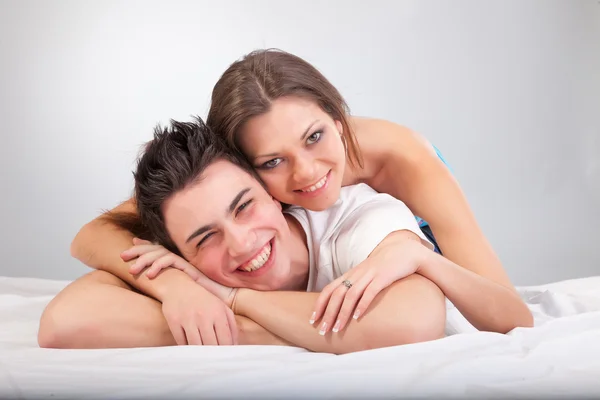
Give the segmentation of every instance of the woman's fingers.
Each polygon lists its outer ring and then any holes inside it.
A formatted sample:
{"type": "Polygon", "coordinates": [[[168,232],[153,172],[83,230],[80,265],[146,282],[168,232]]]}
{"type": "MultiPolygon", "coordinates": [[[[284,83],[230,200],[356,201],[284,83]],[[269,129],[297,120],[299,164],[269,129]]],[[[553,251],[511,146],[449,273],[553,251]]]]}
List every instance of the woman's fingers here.
{"type": "Polygon", "coordinates": [[[357,319],[365,313],[377,295],[389,285],[382,284],[380,280],[374,278],[366,288],[355,309],[354,319],[357,319]]]}
{"type": "Polygon", "coordinates": [[[345,278],[342,276],[324,287],[316,301],[315,305],[314,310],[309,321],[311,325],[316,321],[319,321],[323,315],[330,301],[331,296],[345,278]]]}
{"type": "Polygon", "coordinates": [[[142,239],[135,237],[133,239],[133,244],[136,245],[153,244],[153,243],[147,240],[142,239]]]}
{"type": "Polygon", "coordinates": [[[319,334],[323,335],[333,328],[345,298],[349,294],[355,296],[356,289],[352,286],[349,288],[344,282],[351,282],[351,279],[361,279],[355,276],[346,276],[333,291],[331,295],[322,319],[320,325],[319,334]]]}
{"type": "Polygon", "coordinates": [[[120,254],[122,260],[126,262],[138,257],[141,255],[157,249],[163,247],[158,245],[148,244],[141,244],[139,245],[135,245],[128,249],[124,251],[120,254]]]}
{"type": "Polygon", "coordinates": [[[334,333],[343,330],[347,325],[351,318],[357,314],[355,310],[356,306],[364,295],[365,289],[367,289],[372,281],[371,275],[364,275],[355,282],[350,282],[351,287],[347,289],[343,302],[332,329],[334,333]]]}
{"type": "Polygon", "coordinates": [[[168,253],[168,250],[161,246],[159,246],[155,249],[149,249],[146,253],[139,255],[138,259],[131,265],[129,270],[131,274],[135,275],[140,273],[146,268],[154,263],[158,259],[162,257],[168,253]]]}
{"type": "Polygon", "coordinates": [[[176,256],[172,253],[167,253],[153,262],[151,266],[146,270],[146,276],[150,279],[155,278],[161,270],[171,267],[175,267],[175,258],[176,256]]]}

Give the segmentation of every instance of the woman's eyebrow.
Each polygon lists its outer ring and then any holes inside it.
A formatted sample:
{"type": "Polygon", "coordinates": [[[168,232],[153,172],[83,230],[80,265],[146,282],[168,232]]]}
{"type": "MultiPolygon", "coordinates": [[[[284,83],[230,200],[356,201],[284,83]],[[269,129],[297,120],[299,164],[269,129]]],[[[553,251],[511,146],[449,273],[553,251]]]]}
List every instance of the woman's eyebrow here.
{"type": "MultiPolygon", "coordinates": [[[[306,128],[305,132],[301,135],[300,140],[301,141],[303,141],[310,132],[312,127],[316,124],[320,122],[320,120],[316,119],[306,128]]],[[[259,159],[265,157],[273,157],[278,155],[278,153],[267,153],[269,154],[265,154],[254,156],[253,158],[254,160],[259,159]]]]}
{"type": "Polygon", "coordinates": [[[319,119],[315,120],[307,127],[307,128],[301,137],[300,140],[303,141],[309,133],[312,127],[320,121],[319,119]]]}

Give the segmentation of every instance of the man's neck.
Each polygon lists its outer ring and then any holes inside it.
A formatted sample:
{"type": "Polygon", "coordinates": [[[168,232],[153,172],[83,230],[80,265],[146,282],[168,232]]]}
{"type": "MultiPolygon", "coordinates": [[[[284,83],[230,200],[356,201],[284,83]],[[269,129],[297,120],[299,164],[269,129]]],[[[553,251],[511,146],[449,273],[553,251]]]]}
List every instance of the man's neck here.
{"type": "Polygon", "coordinates": [[[291,269],[291,274],[295,277],[291,281],[291,286],[283,289],[285,290],[296,290],[307,291],[310,266],[310,257],[308,249],[306,233],[300,223],[291,215],[283,213],[290,230],[290,238],[288,251],[290,255],[291,269]]]}

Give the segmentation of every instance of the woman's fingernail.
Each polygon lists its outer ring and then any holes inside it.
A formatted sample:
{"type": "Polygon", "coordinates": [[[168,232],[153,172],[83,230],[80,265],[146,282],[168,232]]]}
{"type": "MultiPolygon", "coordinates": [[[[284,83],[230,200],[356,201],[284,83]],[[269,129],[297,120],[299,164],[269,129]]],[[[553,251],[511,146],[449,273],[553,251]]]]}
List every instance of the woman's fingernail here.
{"type": "Polygon", "coordinates": [[[353,319],[356,320],[360,317],[360,310],[356,310],[353,316],[353,319]]]}
{"type": "Polygon", "coordinates": [[[324,322],[321,327],[320,332],[319,330],[319,335],[324,336],[326,332],[327,324],[328,323],[324,322]]]}
{"type": "Polygon", "coordinates": [[[335,334],[336,333],[339,331],[341,323],[340,320],[337,320],[332,330],[335,334]]]}
{"type": "Polygon", "coordinates": [[[311,325],[314,324],[316,316],[316,312],[313,312],[309,321],[309,322],[311,325]]]}

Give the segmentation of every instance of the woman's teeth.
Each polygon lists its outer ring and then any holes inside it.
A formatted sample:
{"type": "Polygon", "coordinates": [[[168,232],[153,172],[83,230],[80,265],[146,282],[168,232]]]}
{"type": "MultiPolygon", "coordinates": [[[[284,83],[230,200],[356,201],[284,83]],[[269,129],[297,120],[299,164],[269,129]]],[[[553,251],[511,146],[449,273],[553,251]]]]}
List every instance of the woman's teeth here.
{"type": "Polygon", "coordinates": [[[326,174],[323,178],[313,185],[311,186],[307,189],[303,189],[300,191],[305,192],[312,192],[320,188],[326,183],[327,179],[327,175],[326,174]]]}
{"type": "Polygon", "coordinates": [[[260,269],[266,262],[269,258],[271,251],[271,243],[269,242],[261,251],[255,258],[249,261],[238,269],[248,272],[254,271],[260,269]]]}

